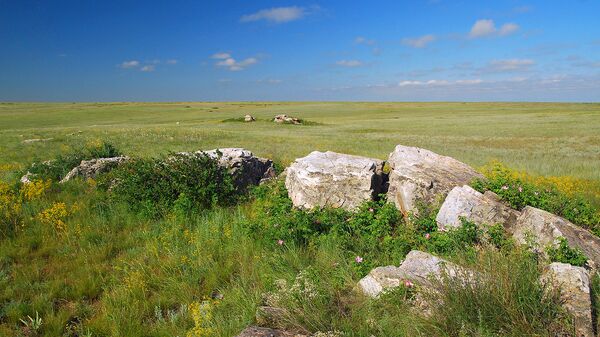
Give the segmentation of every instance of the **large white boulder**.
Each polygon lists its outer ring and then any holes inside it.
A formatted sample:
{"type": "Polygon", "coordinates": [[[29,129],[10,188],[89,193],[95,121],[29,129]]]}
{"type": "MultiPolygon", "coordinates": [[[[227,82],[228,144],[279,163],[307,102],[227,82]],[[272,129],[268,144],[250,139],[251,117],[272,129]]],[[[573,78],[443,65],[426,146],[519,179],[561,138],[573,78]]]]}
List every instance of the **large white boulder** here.
{"type": "Polygon", "coordinates": [[[557,246],[561,237],[565,239],[571,247],[579,248],[596,267],[600,266],[600,238],[588,231],[580,227],[575,225],[563,218],[548,212],[533,207],[527,206],[522,211],[511,231],[516,241],[522,244],[533,244],[538,251],[542,252],[549,246],[557,246]]]}
{"type": "Polygon", "coordinates": [[[460,227],[462,218],[482,226],[489,225],[501,224],[506,227],[512,226],[520,213],[514,210],[502,203],[497,195],[489,190],[482,194],[468,185],[458,187],[454,187],[448,194],[437,215],[436,220],[440,229],[443,230],[449,227],[460,227]]]}
{"type": "Polygon", "coordinates": [[[382,192],[384,180],[383,169],[383,161],[369,158],[332,152],[322,152],[314,151],[305,157],[296,159],[287,170],[285,184],[290,198],[295,206],[304,209],[311,209],[325,206],[350,210],[354,210],[364,201],[372,199],[382,192]]]}
{"type": "Polygon", "coordinates": [[[564,308],[573,316],[576,333],[577,337],[594,337],[590,289],[590,278],[587,270],[581,267],[578,267],[563,263],[555,262],[546,267],[542,278],[555,287],[560,288],[561,296],[564,308]]]}
{"type": "Polygon", "coordinates": [[[388,162],[391,169],[389,180],[388,200],[392,202],[404,213],[415,212],[418,201],[428,204],[441,203],[451,189],[457,186],[462,186],[468,184],[475,178],[482,178],[484,177],[468,165],[450,157],[440,155],[428,150],[412,147],[397,145],[394,151],[390,154],[388,162]]]}
{"type": "Polygon", "coordinates": [[[65,176],[60,182],[61,183],[71,180],[77,177],[80,177],[85,179],[90,178],[94,178],[99,174],[107,172],[131,159],[126,156],[117,156],[119,157],[103,158],[99,158],[88,160],[83,160],[78,166],[74,168],[70,171],[65,176]]]}
{"type": "Polygon", "coordinates": [[[414,250],[408,253],[405,259],[399,267],[392,266],[378,267],[373,269],[369,274],[359,281],[358,285],[362,292],[368,296],[373,297],[379,296],[382,292],[399,286],[407,281],[427,287],[433,287],[433,280],[441,278],[444,272],[449,277],[454,277],[462,270],[456,265],[443,259],[421,251],[414,250]]]}

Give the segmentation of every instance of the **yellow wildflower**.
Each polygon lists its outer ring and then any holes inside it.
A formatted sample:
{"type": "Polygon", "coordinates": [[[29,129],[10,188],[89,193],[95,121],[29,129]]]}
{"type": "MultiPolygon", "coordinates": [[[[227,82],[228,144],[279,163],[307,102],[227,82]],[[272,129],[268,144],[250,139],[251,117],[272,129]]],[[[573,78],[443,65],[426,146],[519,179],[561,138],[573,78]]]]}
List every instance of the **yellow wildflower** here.
{"type": "Polygon", "coordinates": [[[21,213],[22,207],[20,202],[17,196],[11,186],[1,181],[0,182],[0,223],[4,223],[14,230],[18,228],[19,225],[22,225],[21,213]]]}
{"type": "Polygon", "coordinates": [[[213,333],[213,329],[209,325],[212,319],[212,307],[210,301],[203,301],[201,302],[194,302],[188,305],[188,309],[192,318],[194,322],[194,327],[190,330],[188,332],[186,336],[189,337],[198,337],[211,336],[213,333]]]}
{"type": "Polygon", "coordinates": [[[65,221],[69,214],[66,204],[62,202],[55,202],[51,207],[44,210],[40,213],[38,215],[39,220],[43,223],[53,226],[57,232],[64,232],[67,228],[65,221]]]}
{"type": "Polygon", "coordinates": [[[24,201],[29,201],[37,199],[43,195],[51,186],[51,180],[34,180],[29,183],[23,184],[20,190],[20,195],[24,201]]]}

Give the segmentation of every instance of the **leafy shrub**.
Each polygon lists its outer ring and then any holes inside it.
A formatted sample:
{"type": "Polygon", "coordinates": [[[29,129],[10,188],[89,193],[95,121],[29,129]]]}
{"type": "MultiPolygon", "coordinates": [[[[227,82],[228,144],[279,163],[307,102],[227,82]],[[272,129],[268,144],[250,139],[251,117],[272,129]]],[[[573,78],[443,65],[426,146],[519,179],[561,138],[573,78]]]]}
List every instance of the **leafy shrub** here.
{"type": "Polygon", "coordinates": [[[218,165],[218,160],[202,153],[194,155],[182,154],[171,154],[165,159],[138,159],[132,160],[105,175],[101,181],[100,185],[107,189],[110,188],[115,197],[127,203],[133,209],[151,216],[155,216],[167,213],[174,208],[176,212],[182,213],[210,208],[217,205],[225,206],[233,203],[237,197],[231,176],[226,169],[218,165]]]}
{"type": "Polygon", "coordinates": [[[283,242],[292,243],[303,246],[317,245],[320,241],[334,240],[348,256],[357,274],[362,276],[374,267],[387,264],[396,264],[403,259],[408,252],[414,249],[428,251],[441,256],[453,256],[459,253],[475,254],[475,246],[490,242],[500,248],[508,246],[508,241],[503,233],[492,232],[487,234],[475,224],[463,219],[461,227],[444,231],[438,231],[435,219],[436,211],[420,205],[418,215],[410,215],[407,221],[393,204],[386,202],[385,195],[376,201],[365,201],[354,213],[339,209],[326,208],[307,211],[294,208],[282,180],[277,180],[273,183],[260,186],[253,191],[255,200],[249,210],[250,215],[247,226],[258,240],[265,240],[270,243],[283,242]]]}
{"type": "Polygon", "coordinates": [[[113,157],[121,155],[120,151],[110,143],[102,141],[94,141],[79,149],[65,154],[60,155],[54,159],[41,162],[35,162],[28,170],[38,178],[45,180],[49,179],[53,181],[59,181],[72,169],[81,163],[82,160],[88,160],[98,158],[104,158],[113,157]]]}
{"type": "Polygon", "coordinates": [[[575,182],[566,178],[562,179],[541,178],[528,175],[524,173],[511,170],[498,162],[494,162],[484,168],[483,172],[487,179],[480,179],[473,182],[472,186],[479,191],[491,190],[497,194],[514,208],[519,209],[529,205],[561,216],[579,225],[592,229],[596,234],[600,234],[600,211],[593,206],[581,193],[575,182]]]}
{"type": "Polygon", "coordinates": [[[497,248],[502,249],[510,249],[514,246],[514,242],[507,234],[502,224],[495,224],[487,228],[487,234],[489,243],[490,243],[497,248]]]}
{"type": "Polygon", "coordinates": [[[579,249],[570,247],[566,239],[560,236],[558,248],[551,246],[546,249],[549,259],[553,262],[558,262],[567,263],[576,266],[584,266],[588,258],[579,249]]]}

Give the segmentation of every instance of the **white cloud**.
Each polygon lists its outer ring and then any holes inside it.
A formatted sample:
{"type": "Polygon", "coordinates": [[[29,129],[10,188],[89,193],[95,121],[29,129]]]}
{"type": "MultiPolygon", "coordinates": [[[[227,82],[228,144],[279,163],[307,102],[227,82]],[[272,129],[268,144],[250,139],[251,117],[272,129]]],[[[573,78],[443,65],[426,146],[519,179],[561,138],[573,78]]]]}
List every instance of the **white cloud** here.
{"type": "Polygon", "coordinates": [[[261,79],[263,80],[258,80],[255,82],[260,83],[277,84],[282,83],[283,81],[279,79],[261,79]]]}
{"type": "Polygon", "coordinates": [[[354,42],[357,44],[362,44],[372,46],[376,44],[376,41],[371,39],[368,39],[362,36],[359,36],[355,38],[354,42]]]}
{"type": "Polygon", "coordinates": [[[363,65],[363,63],[361,61],[357,60],[341,60],[336,62],[337,65],[345,67],[358,67],[363,65]]]}
{"type": "Polygon", "coordinates": [[[483,83],[483,80],[479,79],[465,79],[463,80],[459,80],[455,81],[456,84],[460,84],[471,85],[483,83]]]}
{"type": "Polygon", "coordinates": [[[488,36],[494,34],[496,31],[493,20],[481,19],[483,20],[477,20],[474,25],[473,25],[469,34],[470,37],[473,38],[488,36]]]}
{"type": "Polygon", "coordinates": [[[218,53],[216,53],[212,55],[212,58],[217,59],[226,59],[231,57],[232,56],[228,53],[222,52],[218,53]]]}
{"type": "Polygon", "coordinates": [[[513,23],[506,23],[500,28],[499,33],[500,36],[506,36],[514,33],[519,30],[519,26],[517,24],[513,23]]]}
{"type": "Polygon", "coordinates": [[[125,61],[123,62],[118,66],[124,69],[136,68],[137,67],[140,65],[140,62],[136,60],[131,60],[129,61],[125,61]]]}
{"type": "Polygon", "coordinates": [[[213,58],[220,59],[216,64],[217,66],[226,68],[231,71],[238,71],[242,70],[251,65],[258,63],[258,59],[253,57],[247,58],[241,61],[237,61],[227,53],[218,53],[213,55],[213,58]]]}
{"type": "Polygon", "coordinates": [[[426,35],[414,38],[406,38],[402,39],[402,43],[409,46],[416,48],[423,48],[428,44],[431,42],[435,41],[436,37],[431,34],[427,34],[429,35],[426,35]]]}
{"type": "Polygon", "coordinates": [[[506,36],[515,33],[519,28],[518,24],[512,23],[507,23],[501,26],[500,30],[497,29],[493,20],[487,19],[481,19],[476,21],[474,25],[473,25],[469,34],[469,37],[473,38],[477,38],[495,36],[506,36]]]}
{"type": "Polygon", "coordinates": [[[528,59],[506,59],[504,60],[494,60],[489,62],[489,64],[482,70],[489,72],[504,72],[525,71],[530,69],[534,64],[535,66],[535,61],[528,59]]]}
{"type": "Polygon", "coordinates": [[[141,68],[140,67],[140,71],[145,72],[151,72],[155,70],[155,65],[146,65],[141,68]]]}
{"type": "Polygon", "coordinates": [[[291,7],[282,7],[266,9],[261,10],[255,13],[241,16],[240,22],[251,22],[263,20],[275,23],[283,23],[292,21],[300,19],[306,15],[306,10],[302,7],[293,6],[291,7]]]}
{"type": "Polygon", "coordinates": [[[452,81],[445,80],[441,80],[431,79],[433,80],[423,81],[406,80],[398,83],[397,86],[402,87],[413,87],[417,86],[426,87],[447,86],[454,85],[476,85],[484,82],[480,79],[464,79],[452,81]]]}
{"type": "Polygon", "coordinates": [[[178,63],[178,60],[174,59],[170,59],[165,62],[170,65],[174,65],[178,63]]]}

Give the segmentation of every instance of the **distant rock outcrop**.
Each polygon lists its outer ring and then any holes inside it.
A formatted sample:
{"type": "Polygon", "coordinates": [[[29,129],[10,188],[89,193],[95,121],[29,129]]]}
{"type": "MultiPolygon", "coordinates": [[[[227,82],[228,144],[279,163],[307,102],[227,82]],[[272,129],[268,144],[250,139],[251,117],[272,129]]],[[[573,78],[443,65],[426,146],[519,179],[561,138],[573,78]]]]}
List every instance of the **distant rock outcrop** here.
{"type": "Polygon", "coordinates": [[[499,197],[495,193],[488,191],[482,194],[468,185],[458,187],[454,187],[447,196],[437,215],[436,220],[440,229],[445,229],[449,227],[457,227],[461,226],[461,217],[478,225],[490,225],[501,224],[506,227],[512,226],[515,222],[519,214],[519,212],[510,208],[501,202],[499,197]]]}
{"type": "Polygon", "coordinates": [[[421,148],[397,145],[394,151],[390,154],[388,162],[391,169],[389,176],[388,200],[396,205],[398,209],[405,213],[417,211],[417,202],[422,202],[426,204],[441,203],[453,187],[469,184],[474,178],[482,178],[484,177],[468,165],[450,157],[443,156],[421,148]]]}
{"type": "Polygon", "coordinates": [[[295,125],[301,124],[301,120],[299,118],[293,117],[288,116],[284,114],[279,114],[281,115],[276,115],[273,120],[273,122],[277,123],[286,124],[297,124],[295,125]]]}
{"type": "Polygon", "coordinates": [[[296,207],[307,209],[326,207],[343,208],[349,210],[353,210],[366,200],[371,200],[384,190],[383,161],[364,157],[329,152],[322,152],[314,151],[305,157],[296,159],[294,163],[287,169],[285,184],[290,198],[296,207]]]}

